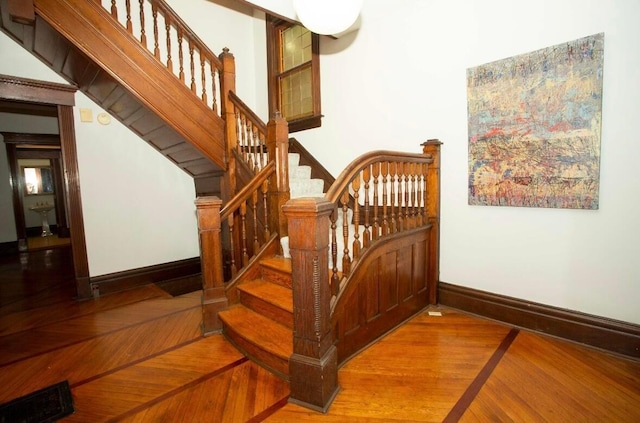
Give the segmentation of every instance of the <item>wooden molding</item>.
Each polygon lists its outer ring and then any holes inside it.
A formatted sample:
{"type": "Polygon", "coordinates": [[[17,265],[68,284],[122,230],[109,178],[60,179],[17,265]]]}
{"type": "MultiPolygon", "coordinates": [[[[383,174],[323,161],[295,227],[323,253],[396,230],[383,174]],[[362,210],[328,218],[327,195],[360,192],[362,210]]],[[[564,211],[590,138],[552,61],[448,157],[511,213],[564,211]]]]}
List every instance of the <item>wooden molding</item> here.
{"type": "Polygon", "coordinates": [[[200,260],[199,256],[194,258],[188,259],[119,272],[93,277],[90,280],[92,292],[97,289],[100,295],[111,293],[149,284],[184,278],[189,278],[201,273],[200,260]]]}
{"type": "Polygon", "coordinates": [[[615,353],[640,359],[640,325],[578,312],[510,297],[500,295],[442,282],[439,282],[438,295],[440,304],[484,317],[497,320],[508,324],[577,342],[615,353]]]}

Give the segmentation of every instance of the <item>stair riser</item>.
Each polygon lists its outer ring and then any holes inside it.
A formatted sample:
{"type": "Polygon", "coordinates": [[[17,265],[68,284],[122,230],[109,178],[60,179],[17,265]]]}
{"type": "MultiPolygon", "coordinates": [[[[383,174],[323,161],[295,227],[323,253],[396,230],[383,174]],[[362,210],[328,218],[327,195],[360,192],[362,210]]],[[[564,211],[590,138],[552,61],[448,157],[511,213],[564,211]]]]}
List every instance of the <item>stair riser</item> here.
{"type": "Polygon", "coordinates": [[[289,379],[289,365],[288,358],[286,359],[276,356],[272,354],[244,338],[230,326],[223,322],[223,332],[225,335],[239,350],[253,361],[272,372],[278,376],[288,381],[289,379]]]}
{"type": "Polygon", "coordinates": [[[240,299],[241,303],[245,306],[260,314],[273,320],[293,330],[293,313],[283,309],[269,302],[241,290],[240,299]]]}
{"type": "Polygon", "coordinates": [[[262,266],[262,278],[271,282],[288,288],[292,288],[291,273],[283,273],[283,271],[265,266],[262,266]]]}

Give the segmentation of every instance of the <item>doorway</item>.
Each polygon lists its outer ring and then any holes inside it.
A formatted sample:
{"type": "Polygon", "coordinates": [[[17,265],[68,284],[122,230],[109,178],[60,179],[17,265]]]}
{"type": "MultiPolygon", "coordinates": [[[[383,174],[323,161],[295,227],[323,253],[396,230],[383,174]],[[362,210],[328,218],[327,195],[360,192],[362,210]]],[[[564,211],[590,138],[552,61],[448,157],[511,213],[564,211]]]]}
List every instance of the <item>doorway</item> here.
{"type": "MultiPolygon", "coordinates": [[[[58,190],[63,194],[56,201],[56,211],[60,210],[58,215],[64,215],[64,226],[68,228],[73,260],[77,295],[79,299],[91,298],[91,294],[87,254],[81,203],[73,113],[74,97],[77,87],[69,85],[28,79],[5,75],[0,75],[0,105],[7,107],[16,107],[25,111],[43,113],[55,111],[58,125],[59,153],[50,153],[55,156],[49,160],[59,163],[60,173],[59,178],[55,178],[61,185],[58,190]]],[[[14,207],[21,202],[21,198],[16,198],[16,190],[13,188],[13,201],[14,207]]],[[[16,229],[27,228],[17,220],[21,217],[16,217],[16,229]]],[[[10,166],[17,167],[17,160],[10,161],[10,166]]],[[[15,167],[10,173],[18,175],[19,170],[15,167]]],[[[23,209],[16,216],[21,216],[24,221],[23,209]]],[[[17,186],[19,177],[11,183],[17,186]]],[[[52,170],[57,166],[52,166],[52,170]]]]}
{"type": "MultiPolygon", "coordinates": [[[[6,147],[11,176],[15,224],[15,228],[18,240],[18,250],[22,252],[70,245],[70,231],[67,223],[66,192],[64,188],[62,158],[59,134],[36,134],[0,132],[3,136],[6,147]]],[[[0,111],[10,110],[10,103],[0,100],[0,111]]],[[[24,119],[28,122],[35,121],[36,117],[24,119]]],[[[54,107],[55,118],[57,121],[57,112],[54,107]]]]}

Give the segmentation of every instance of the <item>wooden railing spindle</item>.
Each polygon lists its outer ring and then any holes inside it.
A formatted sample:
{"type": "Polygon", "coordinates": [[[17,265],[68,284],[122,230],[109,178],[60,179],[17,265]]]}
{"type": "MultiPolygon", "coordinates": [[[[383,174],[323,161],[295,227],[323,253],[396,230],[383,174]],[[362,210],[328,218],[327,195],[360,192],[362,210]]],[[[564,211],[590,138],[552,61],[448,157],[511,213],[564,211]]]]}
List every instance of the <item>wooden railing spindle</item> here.
{"type": "Polygon", "coordinates": [[[389,163],[385,161],[381,165],[382,182],[383,192],[382,200],[383,206],[382,229],[382,235],[387,235],[390,230],[389,218],[388,207],[388,195],[389,181],[388,177],[389,173],[389,163]]]}
{"type": "Polygon", "coordinates": [[[166,39],[167,53],[167,69],[173,74],[172,52],[171,54],[172,47],[171,38],[171,19],[169,14],[164,14],[165,24],[166,39]]]}
{"type": "Polygon", "coordinates": [[[154,2],[152,5],[153,30],[154,40],[154,55],[160,62],[160,53],[159,44],[157,16],[158,14],[157,8],[157,4],[154,2]]]}
{"type": "Polygon", "coordinates": [[[191,91],[195,94],[197,94],[197,90],[195,80],[196,80],[195,75],[194,49],[195,49],[194,45],[193,40],[189,39],[189,48],[190,64],[191,80],[190,87],[191,91]]]}
{"type": "Polygon", "coordinates": [[[178,28],[178,40],[179,68],[179,77],[180,81],[184,83],[185,82],[184,69],[183,47],[183,32],[182,28],[178,28]]]}
{"type": "Polygon", "coordinates": [[[132,35],[133,33],[132,23],[131,16],[131,7],[130,0],[126,0],[125,4],[126,10],[126,28],[128,33],[132,35]]]}
{"type": "Polygon", "coordinates": [[[343,246],[344,244],[342,263],[342,270],[344,275],[350,275],[350,266],[351,262],[348,238],[349,233],[348,210],[349,198],[349,194],[348,190],[345,190],[342,196],[341,202],[342,206],[342,214],[343,246]]]}
{"type": "Polygon", "coordinates": [[[146,49],[147,47],[147,43],[145,25],[144,3],[146,1],[142,0],[139,0],[139,4],[140,10],[139,9],[140,19],[141,30],[140,37],[140,42],[146,49]]]}
{"type": "Polygon", "coordinates": [[[206,88],[206,79],[205,62],[205,58],[202,54],[202,52],[200,52],[200,61],[201,71],[200,69],[201,76],[202,94],[201,98],[203,102],[203,103],[207,104],[208,100],[206,88]]]}
{"type": "Polygon", "coordinates": [[[212,96],[212,100],[211,107],[214,112],[214,113],[218,114],[217,97],[216,99],[217,94],[216,85],[215,80],[216,82],[216,71],[214,66],[210,66],[211,72],[211,78],[212,96]]]}
{"type": "MultiPolygon", "coordinates": [[[[352,246],[352,259],[355,260],[359,259],[361,247],[359,238],[360,212],[360,186],[361,178],[359,174],[353,181],[352,184],[354,201],[353,214],[353,224],[355,228],[353,236],[354,240],[352,246]]],[[[345,230],[345,249],[349,245],[347,241],[351,222],[348,222],[346,214],[343,223],[345,230]]]]}
{"type": "Polygon", "coordinates": [[[118,14],[116,0],[111,0],[111,14],[117,21],[118,17],[118,14]]]}
{"type": "Polygon", "coordinates": [[[370,193],[370,184],[371,172],[369,167],[363,168],[364,193],[364,229],[362,239],[362,244],[364,248],[368,247],[370,243],[371,236],[370,231],[370,199],[369,201],[370,193]]]}

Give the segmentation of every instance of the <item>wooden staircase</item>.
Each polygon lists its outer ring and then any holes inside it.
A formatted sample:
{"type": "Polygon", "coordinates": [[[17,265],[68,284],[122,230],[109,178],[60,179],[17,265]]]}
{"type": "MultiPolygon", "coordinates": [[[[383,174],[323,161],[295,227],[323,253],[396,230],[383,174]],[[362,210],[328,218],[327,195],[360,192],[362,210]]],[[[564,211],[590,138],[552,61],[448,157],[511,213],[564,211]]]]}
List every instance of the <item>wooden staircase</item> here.
{"type": "Polygon", "coordinates": [[[98,2],[71,0],[0,0],[0,30],[70,83],[77,86],[84,94],[187,173],[193,177],[198,195],[219,195],[220,179],[227,167],[227,155],[224,131],[224,120],[164,66],[98,2]],[[34,19],[26,19],[11,13],[17,10],[32,10],[34,19]]]}
{"type": "Polygon", "coordinates": [[[293,303],[291,285],[291,260],[275,256],[259,261],[261,277],[243,284],[238,287],[240,302],[226,310],[219,313],[219,317],[223,324],[223,332],[232,343],[241,351],[253,360],[285,380],[289,380],[289,359],[293,351],[293,303]]]}

